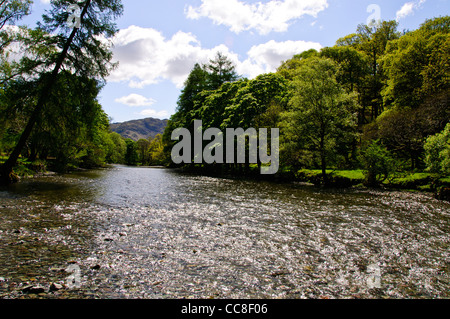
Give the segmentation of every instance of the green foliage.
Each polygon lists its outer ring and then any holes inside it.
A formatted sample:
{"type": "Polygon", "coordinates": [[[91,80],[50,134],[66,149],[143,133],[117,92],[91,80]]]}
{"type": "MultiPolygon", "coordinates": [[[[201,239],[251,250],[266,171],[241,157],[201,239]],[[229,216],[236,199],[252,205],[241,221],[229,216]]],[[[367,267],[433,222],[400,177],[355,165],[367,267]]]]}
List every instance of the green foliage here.
{"type": "Polygon", "coordinates": [[[319,54],[320,53],[313,49],[310,49],[310,50],[302,52],[301,54],[294,55],[294,57],[282,63],[280,67],[278,68],[277,73],[279,74],[288,80],[293,80],[293,79],[296,75],[297,70],[302,67],[303,63],[304,65],[304,60],[306,60],[312,57],[318,56],[319,54]]]}
{"type": "Polygon", "coordinates": [[[155,166],[161,165],[165,165],[168,161],[165,155],[164,151],[164,147],[163,138],[161,134],[158,134],[150,143],[148,150],[149,158],[149,164],[155,166]]]}
{"type": "Polygon", "coordinates": [[[339,72],[337,75],[337,79],[340,84],[344,86],[347,92],[351,92],[362,89],[361,85],[363,80],[369,73],[368,63],[366,55],[352,47],[348,46],[342,47],[337,46],[335,47],[321,49],[321,56],[331,59],[337,63],[340,67],[339,72]]]}
{"type": "MultiPolygon", "coordinates": [[[[390,178],[399,166],[398,161],[414,170],[425,168],[424,161],[431,172],[444,176],[449,173],[449,131],[450,111],[448,107],[450,38],[450,17],[443,17],[427,20],[418,30],[399,34],[396,21],[385,21],[375,25],[359,25],[355,33],[338,40],[334,47],[305,51],[282,63],[276,73],[264,74],[250,80],[239,76],[232,61],[220,53],[205,65],[196,64],[187,79],[178,101],[177,111],[170,120],[163,134],[147,140],[149,125],[145,122],[134,122],[125,127],[110,125],[108,118],[97,101],[98,94],[107,76],[113,67],[111,48],[102,38],[112,36],[116,30],[113,21],[123,10],[120,0],[92,0],[88,2],[82,28],[74,34],[67,26],[67,6],[73,0],[55,0],[37,29],[5,27],[29,13],[31,0],[0,1],[0,153],[7,155],[15,149],[27,124],[35,121],[35,126],[21,150],[21,172],[27,175],[29,169],[40,170],[46,167],[62,171],[75,167],[95,167],[111,163],[125,163],[131,165],[168,165],[172,143],[170,136],[174,129],[184,127],[192,131],[194,120],[203,120],[203,128],[281,128],[281,168],[283,172],[298,172],[299,168],[321,168],[296,174],[316,183],[328,182],[337,186],[347,187],[362,182],[362,171],[344,171],[340,169],[356,168],[356,154],[360,151],[366,184],[377,185],[390,178]],[[20,45],[28,54],[16,61],[10,59],[7,48],[14,43],[20,45]],[[62,60],[60,72],[48,73],[62,60]],[[135,140],[121,138],[119,134],[111,132],[109,128],[135,140]],[[40,112],[34,112],[39,104],[43,106],[40,112]],[[364,133],[360,141],[357,130],[364,133]],[[61,55],[67,47],[67,56],[61,55]]],[[[409,186],[419,182],[425,188],[434,185],[430,177],[414,175],[396,179],[396,185],[409,186]]],[[[213,165],[212,169],[241,172],[244,166],[220,167],[213,165]]],[[[245,165],[246,169],[258,169],[257,165],[245,165]]]]}
{"type": "Polygon", "coordinates": [[[347,43],[352,47],[362,53],[367,62],[367,72],[358,85],[358,92],[360,95],[360,102],[362,109],[359,122],[363,124],[368,122],[367,118],[369,117],[371,121],[375,120],[383,111],[385,107],[382,95],[383,86],[386,79],[386,74],[382,64],[386,49],[389,43],[399,38],[401,34],[397,31],[398,23],[395,21],[385,21],[374,25],[359,25],[356,34],[351,38],[340,42],[340,45],[347,43]],[[366,114],[369,110],[371,112],[366,114]]]}
{"type": "Polygon", "coordinates": [[[392,155],[387,149],[387,148],[377,141],[373,141],[369,146],[362,150],[360,158],[362,164],[364,168],[365,176],[365,183],[370,186],[377,186],[385,181],[396,171],[397,167],[396,161],[392,155]]]}
{"type": "Polygon", "coordinates": [[[403,189],[408,189],[410,190],[419,189],[427,191],[432,191],[432,185],[436,184],[436,180],[432,174],[426,173],[408,173],[406,174],[397,174],[400,175],[389,180],[388,184],[393,187],[403,189]]]}
{"type": "Polygon", "coordinates": [[[253,80],[243,79],[236,75],[233,64],[219,53],[215,60],[208,65],[202,67],[197,64],[191,72],[187,80],[178,101],[178,107],[177,112],[170,120],[162,138],[165,151],[165,158],[169,158],[173,143],[170,139],[171,132],[177,128],[183,127],[192,131],[194,120],[203,120],[203,130],[212,127],[224,129],[233,127],[234,128],[265,127],[282,113],[279,107],[287,104],[287,80],[278,74],[266,74],[259,76],[253,80]],[[213,85],[216,81],[218,74],[222,80],[220,85],[213,85]]]}
{"type": "MultiPolygon", "coordinates": [[[[77,74],[94,78],[99,80],[106,78],[115,65],[111,62],[112,58],[111,43],[107,41],[102,41],[102,38],[111,38],[117,30],[114,20],[118,18],[123,12],[123,7],[120,0],[91,0],[82,6],[89,5],[82,21],[82,27],[78,29],[70,45],[70,48],[64,61],[65,69],[72,69],[77,74]]],[[[58,34],[54,37],[55,45],[61,49],[65,47],[68,42],[72,29],[68,26],[67,21],[68,16],[67,7],[75,2],[72,0],[55,0],[51,2],[52,6],[43,16],[43,22],[38,23],[39,28],[49,34],[58,34]]],[[[48,61],[55,63],[59,57],[59,52],[49,57],[48,61]]]]}
{"type": "Polygon", "coordinates": [[[239,77],[235,70],[235,66],[226,56],[219,52],[218,52],[214,60],[210,60],[209,64],[205,66],[209,73],[206,78],[207,82],[208,88],[212,90],[218,89],[222,85],[225,83],[235,82],[239,77]]]}
{"type": "MultiPolygon", "coordinates": [[[[195,65],[184,85],[184,88],[178,100],[178,113],[187,115],[191,113],[194,109],[195,104],[198,100],[199,94],[208,89],[208,80],[209,74],[205,67],[201,67],[199,64],[195,64],[195,65]]],[[[191,120],[187,118],[185,124],[190,124],[191,120]]]]}
{"type": "Polygon", "coordinates": [[[150,141],[146,139],[141,139],[136,142],[137,153],[138,157],[138,162],[142,164],[148,163],[150,161],[148,151],[150,145],[150,141]]]}
{"type": "Polygon", "coordinates": [[[440,20],[446,20],[447,26],[450,19],[449,17],[429,21],[416,31],[408,33],[396,40],[390,42],[387,49],[387,53],[382,62],[387,74],[388,78],[387,84],[383,91],[384,101],[395,107],[402,108],[416,108],[422,103],[426,97],[440,92],[449,88],[450,63],[448,58],[450,54],[450,35],[447,28],[434,28],[430,31],[430,26],[440,20]]]}
{"type": "Polygon", "coordinates": [[[127,146],[124,139],[117,133],[116,132],[112,132],[110,133],[109,134],[109,142],[107,139],[108,145],[107,152],[107,156],[106,158],[108,163],[123,164],[125,163],[125,157],[127,149],[127,146]]]}
{"type": "Polygon", "coordinates": [[[137,165],[139,161],[138,150],[137,152],[138,147],[136,142],[130,139],[126,139],[125,141],[126,145],[125,164],[132,166],[137,165]]]}
{"type": "Polygon", "coordinates": [[[285,143],[289,144],[296,143],[290,148],[306,150],[313,153],[320,162],[324,179],[326,178],[326,170],[329,163],[335,161],[337,155],[344,155],[339,153],[340,144],[349,143],[354,136],[356,125],[356,119],[355,115],[357,108],[354,96],[347,93],[337,81],[336,76],[338,69],[337,65],[328,59],[315,57],[307,60],[303,67],[298,70],[298,74],[292,84],[292,97],[289,104],[289,110],[283,115],[284,119],[283,124],[285,143]]]}
{"type": "Polygon", "coordinates": [[[26,15],[30,14],[31,10],[32,0],[2,0],[0,3],[0,31],[7,23],[12,24],[19,20],[26,15]]]}
{"type": "Polygon", "coordinates": [[[443,176],[450,175],[450,124],[448,124],[443,132],[435,135],[428,138],[425,145],[426,159],[427,168],[430,172],[439,174],[443,176]]]}
{"type": "MultiPolygon", "coordinates": [[[[42,23],[38,22],[38,28],[34,30],[23,28],[14,33],[0,32],[0,66],[1,70],[0,87],[6,97],[0,101],[0,111],[5,110],[4,125],[14,129],[15,118],[23,122],[16,126],[20,137],[9,158],[0,168],[1,181],[8,183],[10,175],[21,153],[33,161],[37,158],[46,159],[49,155],[55,158],[54,169],[62,171],[75,166],[92,167],[102,165],[106,162],[109,124],[106,115],[96,100],[100,87],[100,81],[104,81],[113,67],[110,43],[100,39],[112,37],[116,30],[113,20],[123,12],[120,0],[89,0],[84,3],[81,15],[82,28],[72,30],[66,22],[68,17],[67,6],[75,2],[66,0],[53,0],[51,4],[51,9],[44,14],[42,23]],[[28,53],[18,61],[8,61],[8,53],[4,54],[5,48],[15,41],[28,53]]],[[[8,18],[12,22],[28,12],[30,3],[26,1],[1,1],[0,20],[9,8],[3,4],[22,3],[12,17],[8,18]]]]}

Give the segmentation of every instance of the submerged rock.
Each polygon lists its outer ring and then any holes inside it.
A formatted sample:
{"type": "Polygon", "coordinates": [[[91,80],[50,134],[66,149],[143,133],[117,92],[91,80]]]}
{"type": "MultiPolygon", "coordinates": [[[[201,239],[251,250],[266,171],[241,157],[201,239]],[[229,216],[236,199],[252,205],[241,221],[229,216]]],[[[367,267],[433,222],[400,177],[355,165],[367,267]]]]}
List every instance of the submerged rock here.
{"type": "Polygon", "coordinates": [[[63,289],[64,287],[63,285],[56,283],[52,283],[50,287],[49,291],[52,292],[58,291],[63,289]]]}
{"type": "Polygon", "coordinates": [[[24,287],[22,290],[23,293],[32,294],[38,294],[43,293],[45,292],[45,288],[41,286],[34,286],[31,285],[24,287]]]}

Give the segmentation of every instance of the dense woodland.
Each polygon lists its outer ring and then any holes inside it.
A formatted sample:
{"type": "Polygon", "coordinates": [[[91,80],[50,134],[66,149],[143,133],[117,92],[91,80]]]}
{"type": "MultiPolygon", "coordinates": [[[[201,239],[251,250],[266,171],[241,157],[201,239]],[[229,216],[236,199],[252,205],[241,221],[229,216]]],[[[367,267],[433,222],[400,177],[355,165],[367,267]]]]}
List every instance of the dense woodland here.
{"type": "MultiPolygon", "coordinates": [[[[161,165],[172,166],[170,153],[175,141],[170,140],[172,131],[181,127],[193,130],[193,120],[203,120],[203,128],[280,128],[281,169],[279,175],[291,178],[308,178],[318,183],[329,184],[335,171],[361,171],[366,184],[374,186],[406,173],[425,173],[435,181],[444,180],[450,175],[450,110],[448,106],[450,65],[450,17],[441,17],[425,21],[418,30],[400,32],[396,21],[386,21],[376,24],[358,26],[355,33],[338,39],[335,46],[303,52],[282,63],[276,72],[249,79],[240,76],[228,58],[220,53],[207,64],[195,64],[179,97],[176,114],[172,116],[163,135],[137,141],[126,139],[110,130],[110,120],[96,99],[112,67],[110,46],[98,40],[98,35],[111,36],[116,30],[113,21],[122,11],[120,1],[88,1],[84,10],[86,14],[85,28],[73,30],[66,26],[67,13],[64,9],[68,1],[53,1],[53,7],[36,29],[12,26],[30,11],[30,0],[1,1],[0,20],[0,149],[1,176],[9,180],[31,172],[49,170],[65,172],[75,168],[91,168],[113,163],[133,165],[161,165]],[[14,48],[20,47],[27,53],[14,59],[14,48]]],[[[219,164],[186,166],[197,171],[235,175],[254,174],[257,167],[248,163],[240,165],[219,164]]]]}
{"type": "MultiPolygon", "coordinates": [[[[366,184],[377,185],[403,172],[428,172],[440,177],[450,175],[450,148],[449,69],[450,45],[449,16],[425,21],[418,30],[399,32],[397,21],[386,21],[372,25],[360,25],[354,34],[338,39],[335,46],[324,48],[319,52],[312,50],[304,52],[283,63],[275,73],[261,75],[252,80],[240,77],[231,62],[220,54],[207,65],[196,65],[192,71],[179,98],[177,113],[172,117],[164,137],[167,154],[174,142],[170,140],[170,133],[179,126],[193,130],[193,120],[202,119],[204,130],[211,127],[273,128],[279,127],[281,131],[281,156],[282,174],[300,177],[306,169],[319,170],[321,183],[328,183],[329,170],[363,170],[366,184]]],[[[202,166],[203,170],[242,174],[251,172],[251,165],[214,165],[202,166]]]]}

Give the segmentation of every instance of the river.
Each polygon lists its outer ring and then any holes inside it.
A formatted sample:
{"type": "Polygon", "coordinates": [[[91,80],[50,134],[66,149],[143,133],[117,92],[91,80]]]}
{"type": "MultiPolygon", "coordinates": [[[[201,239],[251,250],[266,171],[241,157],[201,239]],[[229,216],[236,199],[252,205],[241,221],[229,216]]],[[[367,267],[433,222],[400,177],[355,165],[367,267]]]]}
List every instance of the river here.
{"type": "Polygon", "coordinates": [[[109,169],[81,172],[30,179],[0,190],[0,297],[7,298],[221,298],[326,298],[450,298],[450,203],[435,200],[428,194],[360,189],[342,190],[328,190],[292,183],[260,182],[191,175],[168,169],[116,167],[109,169]]]}

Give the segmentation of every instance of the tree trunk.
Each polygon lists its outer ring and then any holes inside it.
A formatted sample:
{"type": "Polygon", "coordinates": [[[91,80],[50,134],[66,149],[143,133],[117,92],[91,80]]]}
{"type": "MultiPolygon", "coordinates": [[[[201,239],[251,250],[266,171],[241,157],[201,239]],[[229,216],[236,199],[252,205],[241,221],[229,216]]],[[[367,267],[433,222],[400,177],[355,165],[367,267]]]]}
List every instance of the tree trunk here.
{"type": "Polygon", "coordinates": [[[322,128],[321,136],[320,147],[321,157],[321,161],[322,177],[324,186],[327,186],[328,184],[328,180],[326,170],[326,163],[325,144],[325,134],[322,128]]]}
{"type": "MultiPolygon", "coordinates": [[[[36,106],[15,148],[6,162],[0,167],[0,184],[10,184],[18,180],[10,177],[13,175],[13,169],[27,141],[31,134],[36,123],[39,118],[43,108],[45,105],[51,93],[51,91],[57,79],[61,67],[66,57],[71,44],[78,30],[75,26],[59,56],[55,66],[40,95],[36,106]]],[[[81,14],[80,19],[82,20],[90,5],[91,0],[88,0],[81,14]]]]}

